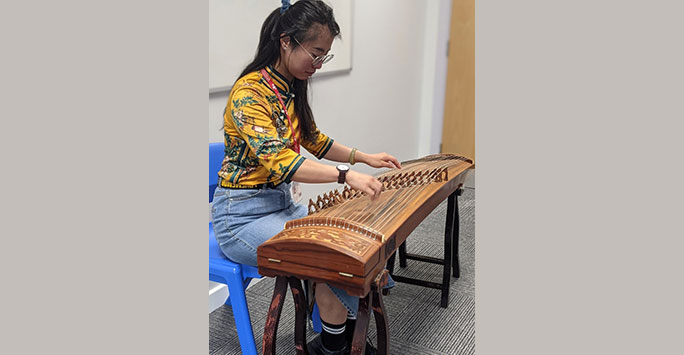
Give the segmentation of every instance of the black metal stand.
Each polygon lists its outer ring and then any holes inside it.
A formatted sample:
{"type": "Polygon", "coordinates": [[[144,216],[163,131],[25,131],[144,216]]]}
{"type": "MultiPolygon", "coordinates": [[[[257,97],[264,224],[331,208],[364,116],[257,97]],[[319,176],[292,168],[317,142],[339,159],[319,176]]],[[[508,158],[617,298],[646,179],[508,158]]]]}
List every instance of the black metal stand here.
{"type": "Polygon", "coordinates": [[[400,276],[395,276],[393,272],[394,268],[396,252],[388,259],[387,268],[394,281],[432,288],[441,289],[441,307],[447,308],[448,304],[449,290],[451,274],[453,267],[453,277],[457,278],[460,277],[460,263],[458,255],[459,229],[459,217],[457,196],[462,195],[462,189],[459,188],[448,197],[447,214],[446,219],[444,239],[444,258],[442,259],[414,254],[406,253],[406,241],[398,248],[399,252],[399,263],[401,268],[406,267],[407,263],[407,259],[443,265],[443,278],[441,284],[424,280],[400,276]]]}

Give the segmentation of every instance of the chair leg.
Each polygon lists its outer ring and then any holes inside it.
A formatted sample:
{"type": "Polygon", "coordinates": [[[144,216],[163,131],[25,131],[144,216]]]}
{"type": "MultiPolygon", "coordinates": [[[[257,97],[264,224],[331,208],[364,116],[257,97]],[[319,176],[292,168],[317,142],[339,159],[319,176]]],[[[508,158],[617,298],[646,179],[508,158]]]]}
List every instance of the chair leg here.
{"type": "Polygon", "coordinates": [[[233,274],[227,279],[229,290],[229,296],[239,340],[243,354],[250,354],[257,355],[256,346],[252,329],[251,321],[246,300],[245,292],[242,275],[238,273],[239,274],[233,274]]]}
{"type": "MultiPolygon", "coordinates": [[[[243,289],[246,290],[250,283],[252,279],[253,278],[247,278],[243,280],[243,289]]],[[[230,297],[230,293],[229,291],[229,295],[224,303],[224,304],[232,307],[232,305],[230,297]]]]}
{"type": "Polygon", "coordinates": [[[322,327],[320,317],[320,313],[317,305],[314,299],[314,283],[308,280],[303,280],[304,289],[304,293],[306,297],[307,303],[307,312],[310,318],[312,325],[313,331],[317,333],[321,333],[322,327]]]}
{"type": "Polygon", "coordinates": [[[314,303],[313,312],[312,310],[312,315],[313,331],[317,333],[321,333],[322,331],[322,325],[320,317],[320,313],[318,307],[316,303],[314,303]]]}

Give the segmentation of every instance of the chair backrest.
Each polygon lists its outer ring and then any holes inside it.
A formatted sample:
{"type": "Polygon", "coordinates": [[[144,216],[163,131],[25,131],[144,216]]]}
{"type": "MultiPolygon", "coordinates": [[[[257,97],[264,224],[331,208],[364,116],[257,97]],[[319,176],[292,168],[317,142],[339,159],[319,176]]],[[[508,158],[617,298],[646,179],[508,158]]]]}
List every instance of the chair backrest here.
{"type": "Polygon", "coordinates": [[[222,162],[224,158],[224,149],[225,147],[223,141],[218,143],[209,143],[209,202],[212,202],[213,198],[214,190],[216,189],[218,182],[218,171],[220,170],[222,162]]]}

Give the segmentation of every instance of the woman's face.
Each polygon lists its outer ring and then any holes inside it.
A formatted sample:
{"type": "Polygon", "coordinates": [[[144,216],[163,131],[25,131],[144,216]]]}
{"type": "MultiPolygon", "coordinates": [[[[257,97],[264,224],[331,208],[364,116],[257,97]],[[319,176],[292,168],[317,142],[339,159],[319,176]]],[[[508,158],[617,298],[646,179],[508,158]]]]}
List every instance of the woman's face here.
{"type": "Polygon", "coordinates": [[[286,68],[292,76],[300,80],[306,80],[318,70],[322,67],[322,64],[313,65],[313,59],[319,56],[328,54],[332,45],[333,39],[327,26],[315,25],[314,29],[315,36],[308,41],[300,42],[300,45],[296,45],[297,43],[292,36],[287,39],[283,39],[285,46],[284,53],[281,53],[286,68]]]}

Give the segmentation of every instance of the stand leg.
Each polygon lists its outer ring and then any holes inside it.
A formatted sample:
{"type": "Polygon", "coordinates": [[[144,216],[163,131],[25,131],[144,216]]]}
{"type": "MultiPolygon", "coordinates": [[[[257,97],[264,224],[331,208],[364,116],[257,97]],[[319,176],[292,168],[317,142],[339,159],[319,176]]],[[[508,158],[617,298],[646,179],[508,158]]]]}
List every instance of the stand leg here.
{"type": "Polygon", "coordinates": [[[452,247],[453,235],[454,213],[456,193],[452,193],[448,198],[447,215],[447,219],[445,228],[444,247],[443,280],[441,290],[441,307],[446,309],[448,305],[449,289],[451,276],[452,260],[452,247]]]}
{"type": "MultiPolygon", "coordinates": [[[[453,246],[453,259],[454,257],[453,266],[453,278],[460,278],[460,264],[459,253],[460,225],[459,216],[458,201],[458,197],[455,198],[454,219],[454,223],[453,246]]],[[[457,192],[457,196],[461,196],[463,191],[461,188],[457,192]]]]}
{"type": "Polygon", "coordinates": [[[308,355],[306,344],[306,301],[304,292],[302,288],[301,281],[295,277],[289,277],[289,283],[295,305],[295,346],[297,355],[308,355]]]}
{"type": "Polygon", "coordinates": [[[406,247],[406,241],[403,241],[405,242],[401,244],[399,248],[399,263],[401,268],[403,268],[407,266],[406,247]]]}
{"type": "Polygon", "coordinates": [[[373,299],[373,311],[377,328],[377,346],[378,354],[383,355],[389,355],[389,344],[388,321],[385,310],[384,304],[382,298],[382,294],[377,291],[379,290],[375,289],[372,291],[373,299]]]}
{"type": "Polygon", "coordinates": [[[365,297],[359,300],[359,308],[357,314],[357,318],[355,326],[350,355],[363,355],[365,351],[366,341],[366,337],[369,321],[370,310],[372,306],[372,292],[369,292],[365,297]]]}
{"type": "Polygon", "coordinates": [[[387,262],[386,268],[389,272],[390,275],[393,274],[394,266],[395,266],[396,250],[390,257],[387,262]]]}
{"type": "Polygon", "coordinates": [[[283,305],[284,299],[287,289],[287,278],[281,276],[277,276],[271,304],[268,312],[268,316],[266,320],[263,338],[263,355],[276,355],[276,340],[277,328],[283,305]]]}
{"type": "MultiPolygon", "coordinates": [[[[388,260],[387,263],[386,268],[390,276],[391,274],[392,276],[395,263],[396,251],[395,251],[388,260]]],[[[388,295],[390,290],[388,289],[382,289],[382,295],[388,295]]]]}

